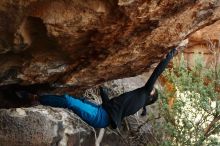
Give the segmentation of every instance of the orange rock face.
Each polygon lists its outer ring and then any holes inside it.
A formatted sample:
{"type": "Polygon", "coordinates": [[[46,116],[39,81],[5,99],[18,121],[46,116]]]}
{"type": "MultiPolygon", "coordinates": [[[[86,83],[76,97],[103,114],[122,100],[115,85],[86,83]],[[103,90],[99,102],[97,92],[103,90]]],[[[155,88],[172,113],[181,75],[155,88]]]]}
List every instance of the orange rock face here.
{"type": "Polygon", "coordinates": [[[192,34],[189,38],[189,46],[184,51],[186,59],[189,61],[189,65],[192,66],[194,61],[194,57],[193,57],[195,53],[201,53],[203,54],[204,62],[207,66],[208,67],[213,67],[213,65],[217,63],[214,62],[220,62],[220,55],[219,57],[220,49],[220,21],[218,21],[213,24],[209,26],[203,28],[192,34]]]}
{"type": "Polygon", "coordinates": [[[12,1],[4,0],[0,0],[0,61],[1,65],[0,82],[1,85],[17,84],[21,85],[44,84],[55,87],[55,92],[74,91],[101,83],[105,81],[120,78],[137,75],[148,70],[153,63],[157,62],[173,47],[190,34],[198,29],[215,22],[220,18],[219,7],[219,0],[206,1],[202,0],[164,0],[160,1],[150,0],[146,1],[142,0],[113,0],[111,1],[97,0],[90,1],[86,0],[43,0],[16,0],[12,1]]]}

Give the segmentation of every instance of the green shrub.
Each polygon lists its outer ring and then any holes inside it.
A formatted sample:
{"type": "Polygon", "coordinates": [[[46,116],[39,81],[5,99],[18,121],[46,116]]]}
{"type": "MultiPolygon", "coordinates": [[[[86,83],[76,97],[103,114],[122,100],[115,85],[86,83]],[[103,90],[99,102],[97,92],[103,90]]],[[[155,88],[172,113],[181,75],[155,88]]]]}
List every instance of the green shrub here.
{"type": "Polygon", "coordinates": [[[175,59],[174,64],[172,69],[168,69],[164,72],[164,76],[176,89],[171,91],[164,87],[160,92],[160,98],[161,102],[160,109],[160,114],[164,119],[162,123],[154,127],[159,131],[154,134],[159,139],[161,145],[167,146],[174,145],[172,146],[183,145],[194,145],[198,146],[203,145],[220,145],[220,95],[218,90],[217,90],[220,86],[220,67],[216,58],[219,56],[215,54],[213,65],[211,67],[207,68],[203,62],[203,56],[198,54],[194,57],[195,61],[195,65],[191,68],[187,67],[187,63],[182,55],[180,60],[175,59]],[[168,97],[174,97],[174,103],[171,108],[169,108],[168,97]]]}

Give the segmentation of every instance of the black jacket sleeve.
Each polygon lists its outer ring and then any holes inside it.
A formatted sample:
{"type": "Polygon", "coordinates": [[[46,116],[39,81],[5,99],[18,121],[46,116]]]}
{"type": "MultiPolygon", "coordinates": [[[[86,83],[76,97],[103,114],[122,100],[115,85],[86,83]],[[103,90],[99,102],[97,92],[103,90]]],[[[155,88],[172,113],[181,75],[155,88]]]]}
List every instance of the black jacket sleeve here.
{"type": "Polygon", "coordinates": [[[102,101],[103,103],[107,103],[109,100],[109,98],[105,90],[106,89],[102,89],[104,88],[100,86],[99,88],[100,92],[100,97],[101,95],[102,101]]]}
{"type": "Polygon", "coordinates": [[[145,85],[145,89],[148,89],[146,90],[150,91],[152,90],[155,83],[157,79],[163,71],[164,71],[168,64],[171,59],[172,59],[176,52],[177,51],[176,48],[172,49],[166,56],[166,58],[161,61],[154,70],[149,79],[145,85]]]}

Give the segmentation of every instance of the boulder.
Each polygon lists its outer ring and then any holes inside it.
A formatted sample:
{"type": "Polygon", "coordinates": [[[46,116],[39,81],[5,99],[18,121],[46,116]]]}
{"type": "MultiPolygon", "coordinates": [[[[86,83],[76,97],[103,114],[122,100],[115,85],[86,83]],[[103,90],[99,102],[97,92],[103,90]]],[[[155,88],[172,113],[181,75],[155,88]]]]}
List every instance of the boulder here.
{"type": "Polygon", "coordinates": [[[25,108],[3,109],[0,110],[0,145],[3,146],[63,146],[70,146],[83,144],[85,142],[85,138],[89,136],[93,132],[91,128],[86,124],[78,117],[71,112],[63,109],[54,108],[38,106],[36,107],[25,108]]]}
{"type": "Polygon", "coordinates": [[[0,85],[4,85],[17,84],[21,85],[48,84],[53,87],[54,92],[78,92],[85,88],[110,80],[137,75],[147,71],[153,63],[158,62],[170,49],[174,47],[183,39],[197,30],[213,23],[220,19],[220,15],[219,0],[203,1],[205,0],[165,0],[159,1],[151,0],[147,1],[139,0],[114,0],[110,1],[96,0],[91,1],[83,0],[43,0],[17,0],[11,1],[5,0],[1,0],[0,5],[0,60],[1,66],[0,81],[0,85]]]}

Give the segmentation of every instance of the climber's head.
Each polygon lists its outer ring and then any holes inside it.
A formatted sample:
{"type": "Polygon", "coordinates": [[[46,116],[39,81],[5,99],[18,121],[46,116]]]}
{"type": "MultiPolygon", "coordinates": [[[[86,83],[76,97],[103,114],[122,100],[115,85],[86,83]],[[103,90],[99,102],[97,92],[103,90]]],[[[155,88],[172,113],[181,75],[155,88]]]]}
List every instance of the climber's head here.
{"type": "Polygon", "coordinates": [[[158,90],[156,88],[152,88],[154,89],[150,92],[149,102],[148,105],[152,104],[157,101],[158,97],[158,90]]]}

